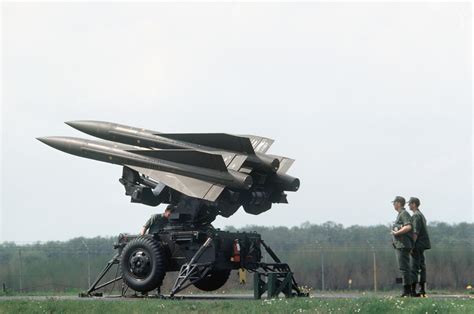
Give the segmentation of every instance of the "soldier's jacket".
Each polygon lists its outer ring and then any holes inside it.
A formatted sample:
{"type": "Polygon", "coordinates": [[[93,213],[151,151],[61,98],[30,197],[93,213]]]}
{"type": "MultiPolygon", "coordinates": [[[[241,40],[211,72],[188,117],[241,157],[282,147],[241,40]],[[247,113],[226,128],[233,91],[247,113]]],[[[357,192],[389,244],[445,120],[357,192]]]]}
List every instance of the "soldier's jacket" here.
{"type": "Polygon", "coordinates": [[[417,239],[414,245],[414,248],[423,250],[430,249],[431,247],[430,241],[427,229],[426,220],[423,214],[418,210],[419,211],[415,212],[412,216],[412,220],[413,232],[417,234],[417,239]]]}
{"type": "MultiPolygon", "coordinates": [[[[413,248],[413,244],[412,231],[398,236],[393,236],[393,246],[397,249],[409,249],[413,248]]],[[[398,215],[393,227],[393,230],[398,230],[407,225],[412,225],[412,220],[410,214],[403,208],[398,215]]]]}
{"type": "Polygon", "coordinates": [[[166,218],[161,214],[155,214],[150,217],[150,219],[145,223],[144,227],[148,229],[148,234],[156,233],[162,229],[167,223],[168,225],[168,219],[166,218]]]}

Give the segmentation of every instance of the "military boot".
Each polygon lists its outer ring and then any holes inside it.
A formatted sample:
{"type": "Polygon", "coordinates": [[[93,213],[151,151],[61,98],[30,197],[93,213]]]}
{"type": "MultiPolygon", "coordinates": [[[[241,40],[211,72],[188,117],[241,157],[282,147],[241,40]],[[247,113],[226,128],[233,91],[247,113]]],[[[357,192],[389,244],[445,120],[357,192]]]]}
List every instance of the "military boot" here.
{"type": "Polygon", "coordinates": [[[419,297],[422,295],[416,292],[416,283],[412,283],[410,289],[411,287],[410,296],[413,297],[419,297]]]}
{"type": "Polygon", "coordinates": [[[420,282],[419,285],[420,283],[420,288],[419,295],[422,297],[426,297],[425,284],[424,282],[420,282]]]}
{"type": "Polygon", "coordinates": [[[401,295],[399,296],[402,297],[410,297],[411,295],[411,285],[403,285],[403,290],[401,295]]]}

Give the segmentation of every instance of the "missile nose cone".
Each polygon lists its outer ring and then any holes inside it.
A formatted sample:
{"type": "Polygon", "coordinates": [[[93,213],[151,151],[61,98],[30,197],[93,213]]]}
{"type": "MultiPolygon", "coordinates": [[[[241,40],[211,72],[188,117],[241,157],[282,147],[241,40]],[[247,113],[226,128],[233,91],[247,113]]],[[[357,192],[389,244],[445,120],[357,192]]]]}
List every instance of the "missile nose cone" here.
{"type": "Polygon", "coordinates": [[[63,150],[66,144],[66,142],[64,138],[58,137],[40,137],[36,139],[47,145],[60,150],[63,150]]]}
{"type": "Polygon", "coordinates": [[[39,137],[36,139],[43,143],[47,145],[52,146],[54,144],[55,140],[55,138],[53,137],[39,137]]]}
{"type": "Polygon", "coordinates": [[[87,133],[93,130],[97,129],[98,125],[97,122],[93,121],[80,120],[78,121],[68,121],[64,123],[80,131],[87,133]]]}
{"type": "Polygon", "coordinates": [[[67,122],[63,122],[66,124],[74,128],[75,128],[75,123],[76,125],[77,121],[65,121],[67,122]]]}
{"type": "Polygon", "coordinates": [[[87,120],[81,120],[77,121],[69,121],[64,123],[84,133],[97,137],[107,139],[109,140],[110,135],[108,134],[112,127],[112,124],[107,122],[87,120]]]}
{"type": "Polygon", "coordinates": [[[36,139],[43,143],[47,144],[48,138],[46,137],[40,137],[36,138],[36,139]]]}

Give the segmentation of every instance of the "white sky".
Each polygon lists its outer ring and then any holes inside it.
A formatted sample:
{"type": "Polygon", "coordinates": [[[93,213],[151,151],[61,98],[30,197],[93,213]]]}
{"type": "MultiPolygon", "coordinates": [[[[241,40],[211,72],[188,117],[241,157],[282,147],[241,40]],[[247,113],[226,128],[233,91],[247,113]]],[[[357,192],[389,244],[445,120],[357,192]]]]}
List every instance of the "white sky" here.
{"type": "Polygon", "coordinates": [[[2,18],[1,222],[0,241],[62,240],[78,236],[115,235],[121,232],[136,233],[150,214],[163,209],[129,203],[119,182],[121,167],[75,157],[55,150],[35,140],[39,136],[57,135],[89,137],[65,125],[63,121],[89,119],[110,121],[166,132],[221,132],[267,136],[277,140],[269,152],[296,158],[290,174],[301,178],[301,191],[289,195],[290,205],[279,205],[259,216],[246,215],[243,210],[228,219],[218,218],[216,226],[257,224],[295,226],[304,222],[321,223],[330,220],[348,225],[389,223],[395,215],[390,203],[395,195],[419,196],[427,220],[453,222],[472,221],[472,20],[470,4],[409,4],[343,3],[257,4],[178,4],[156,3],[130,4],[97,4],[63,3],[35,4],[3,3],[2,18]]]}

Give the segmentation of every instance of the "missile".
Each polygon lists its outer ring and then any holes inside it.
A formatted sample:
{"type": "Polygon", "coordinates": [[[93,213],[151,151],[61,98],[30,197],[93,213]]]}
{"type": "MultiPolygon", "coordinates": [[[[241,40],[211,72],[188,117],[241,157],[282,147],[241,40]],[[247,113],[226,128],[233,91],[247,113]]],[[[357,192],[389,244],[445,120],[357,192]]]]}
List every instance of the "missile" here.
{"type": "Polygon", "coordinates": [[[47,145],[67,153],[81,157],[124,166],[138,167],[140,169],[150,169],[152,174],[154,170],[179,175],[209,182],[239,189],[247,190],[252,187],[253,181],[251,176],[232,170],[228,169],[224,163],[222,156],[188,149],[152,150],[134,147],[130,145],[108,142],[88,140],[84,139],[69,137],[41,137],[37,139],[47,145]]]}
{"type": "Polygon", "coordinates": [[[249,139],[244,137],[221,133],[217,134],[174,134],[160,133],[155,131],[123,125],[108,122],[83,120],[66,122],[70,126],[84,133],[103,139],[115,142],[147,148],[158,149],[190,149],[213,153],[228,152],[246,156],[245,164],[253,168],[267,172],[276,172],[280,165],[280,161],[277,157],[259,153],[255,153],[249,139]]]}

